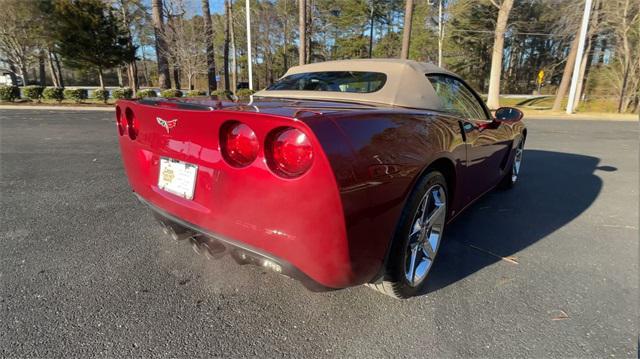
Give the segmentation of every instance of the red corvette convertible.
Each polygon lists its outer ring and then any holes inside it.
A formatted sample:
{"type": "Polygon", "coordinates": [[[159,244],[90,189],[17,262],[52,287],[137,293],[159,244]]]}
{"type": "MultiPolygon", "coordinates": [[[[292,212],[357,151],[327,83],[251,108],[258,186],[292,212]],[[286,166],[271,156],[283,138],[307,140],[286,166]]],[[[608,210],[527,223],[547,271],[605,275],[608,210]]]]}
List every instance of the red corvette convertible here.
{"type": "Polygon", "coordinates": [[[519,109],[501,108],[492,115],[478,95],[457,75],[430,64],[388,59],[325,62],[295,67],[267,89],[257,92],[249,103],[222,102],[216,99],[147,99],[118,101],[116,108],[118,136],[125,169],[135,195],[154,212],[166,232],[176,239],[189,239],[197,250],[215,258],[228,253],[241,264],[256,264],[297,279],[313,290],[343,288],[364,283],[390,296],[404,298],[421,293],[440,246],[446,225],[481,195],[497,186],[512,187],[518,179],[527,132],[519,109]]]}

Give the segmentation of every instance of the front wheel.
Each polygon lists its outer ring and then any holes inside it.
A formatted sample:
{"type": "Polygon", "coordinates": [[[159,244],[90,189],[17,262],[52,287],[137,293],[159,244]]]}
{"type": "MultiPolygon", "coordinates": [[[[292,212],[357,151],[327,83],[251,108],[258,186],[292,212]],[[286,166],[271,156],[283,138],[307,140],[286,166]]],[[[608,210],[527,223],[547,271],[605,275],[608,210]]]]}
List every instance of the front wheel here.
{"type": "Polygon", "coordinates": [[[507,189],[514,187],[519,178],[520,173],[523,159],[524,149],[524,139],[521,139],[516,147],[513,161],[511,167],[509,171],[505,176],[499,186],[502,188],[507,189]]]}
{"type": "Polygon", "coordinates": [[[382,282],[369,284],[370,287],[395,298],[408,298],[422,293],[426,284],[426,278],[432,267],[441,243],[447,212],[447,187],[445,177],[438,171],[430,171],[421,179],[406,205],[401,216],[400,222],[393,241],[389,257],[382,282]]]}

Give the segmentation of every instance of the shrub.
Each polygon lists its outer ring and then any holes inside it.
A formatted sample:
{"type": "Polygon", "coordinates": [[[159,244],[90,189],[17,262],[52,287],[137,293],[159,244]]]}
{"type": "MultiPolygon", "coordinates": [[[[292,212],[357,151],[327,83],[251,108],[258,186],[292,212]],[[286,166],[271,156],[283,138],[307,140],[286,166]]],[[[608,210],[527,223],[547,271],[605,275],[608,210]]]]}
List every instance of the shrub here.
{"type": "Polygon", "coordinates": [[[84,100],[88,98],[88,91],[85,89],[65,89],[64,92],[64,97],[68,99],[74,100],[76,103],[80,103],[83,99],[84,100]]]}
{"type": "Polygon", "coordinates": [[[187,92],[187,96],[189,97],[193,97],[206,96],[206,91],[198,90],[191,90],[187,92]]]}
{"type": "Polygon", "coordinates": [[[16,86],[0,86],[0,101],[13,101],[20,98],[20,89],[16,86]]]}
{"type": "Polygon", "coordinates": [[[106,103],[110,96],[109,91],[105,89],[96,89],[93,93],[93,97],[96,99],[101,100],[105,103],[106,103]]]}
{"type": "Polygon", "coordinates": [[[213,96],[216,96],[221,99],[228,99],[233,94],[229,91],[227,91],[223,89],[219,89],[219,90],[214,91],[210,94],[213,96]]]}
{"type": "Polygon", "coordinates": [[[114,99],[131,99],[133,96],[133,90],[130,88],[117,88],[119,89],[114,89],[111,94],[114,99]]]}
{"type": "Polygon", "coordinates": [[[157,92],[152,89],[141,89],[143,90],[140,90],[136,93],[136,97],[139,98],[153,97],[157,97],[157,92]]]}
{"type": "Polygon", "coordinates": [[[48,87],[44,89],[43,94],[44,99],[55,100],[60,103],[64,98],[64,88],[58,87],[48,87]]]}
{"type": "Polygon", "coordinates": [[[255,92],[255,91],[248,89],[239,89],[238,91],[237,89],[236,95],[241,98],[244,97],[248,97],[254,94],[255,92]]]}
{"type": "Polygon", "coordinates": [[[43,96],[44,87],[40,86],[28,86],[23,88],[23,95],[28,98],[35,100],[39,103],[43,96]]]}
{"type": "Polygon", "coordinates": [[[161,91],[161,97],[168,98],[178,97],[182,97],[182,93],[180,90],[174,89],[169,89],[161,91]]]}

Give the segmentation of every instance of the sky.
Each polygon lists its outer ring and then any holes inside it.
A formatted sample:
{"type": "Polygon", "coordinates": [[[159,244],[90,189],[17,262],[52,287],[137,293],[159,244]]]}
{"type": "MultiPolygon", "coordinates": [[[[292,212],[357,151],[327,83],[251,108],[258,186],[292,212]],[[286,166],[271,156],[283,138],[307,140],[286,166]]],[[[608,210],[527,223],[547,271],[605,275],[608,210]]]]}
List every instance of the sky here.
{"type": "MultiPolygon", "coordinates": [[[[224,9],[224,0],[209,0],[210,6],[210,11],[213,15],[213,13],[223,13],[224,9]]],[[[200,7],[200,0],[185,0],[185,1],[196,14],[201,14],[200,7]]],[[[151,8],[151,0],[144,0],[144,4],[150,8],[151,8]]]]}

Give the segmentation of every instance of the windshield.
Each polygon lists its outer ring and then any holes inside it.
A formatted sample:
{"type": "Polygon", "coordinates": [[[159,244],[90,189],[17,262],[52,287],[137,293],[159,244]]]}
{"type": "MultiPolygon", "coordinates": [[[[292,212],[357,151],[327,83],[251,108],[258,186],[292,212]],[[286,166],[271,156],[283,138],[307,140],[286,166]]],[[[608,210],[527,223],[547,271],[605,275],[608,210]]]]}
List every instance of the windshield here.
{"type": "Polygon", "coordinates": [[[386,82],[386,77],[385,73],[371,72],[335,71],[329,72],[316,72],[293,74],[285,77],[279,80],[267,88],[268,90],[322,91],[361,93],[371,93],[380,90],[386,82]]]}

